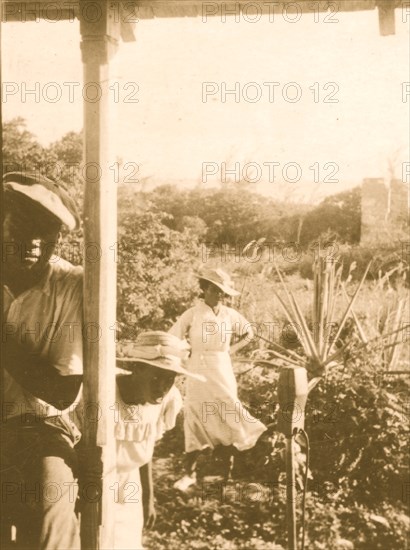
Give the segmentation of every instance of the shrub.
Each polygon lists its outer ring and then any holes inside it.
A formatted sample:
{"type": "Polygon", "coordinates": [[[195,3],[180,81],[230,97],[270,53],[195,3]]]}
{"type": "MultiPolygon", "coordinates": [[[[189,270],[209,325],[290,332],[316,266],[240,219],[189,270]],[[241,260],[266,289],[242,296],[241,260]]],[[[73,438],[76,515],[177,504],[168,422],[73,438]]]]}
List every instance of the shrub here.
{"type": "Polygon", "coordinates": [[[355,502],[374,505],[388,502],[397,503],[402,495],[402,488],[409,473],[407,440],[409,436],[409,428],[405,420],[405,404],[401,403],[399,394],[409,389],[406,381],[390,382],[383,375],[380,348],[375,347],[350,357],[342,370],[337,368],[329,373],[326,381],[322,381],[313,391],[309,397],[306,427],[312,441],[312,470],[316,481],[322,486],[326,483],[332,484],[334,492],[339,492],[345,502],[351,504],[355,502]]]}
{"type": "Polygon", "coordinates": [[[172,230],[162,223],[163,213],[146,212],[137,214],[133,211],[123,212],[119,221],[118,240],[118,295],[117,304],[119,328],[122,332],[122,337],[134,337],[135,333],[143,329],[165,329],[180,314],[191,305],[197,291],[197,285],[194,275],[194,271],[200,260],[199,240],[187,230],[182,232],[172,230]]]}
{"type": "MultiPolygon", "coordinates": [[[[317,550],[366,550],[405,549],[409,525],[405,502],[393,489],[407,480],[407,430],[400,419],[389,408],[394,388],[380,386],[369,364],[373,356],[352,361],[349,369],[343,376],[335,372],[312,392],[308,402],[306,426],[311,440],[311,457],[310,468],[313,478],[309,483],[306,501],[306,548],[317,550]],[[350,376],[359,371],[361,376],[350,376]]],[[[239,454],[234,472],[234,479],[223,494],[217,482],[200,483],[183,496],[172,488],[172,483],[182,472],[182,423],[178,422],[176,430],[169,432],[157,448],[156,489],[159,517],[155,530],[148,535],[150,543],[158,549],[173,548],[186,550],[190,548],[241,549],[273,549],[286,547],[286,490],[283,435],[262,436],[254,448],[239,454]],[[251,486],[257,487],[253,496],[251,486]]],[[[256,368],[238,378],[241,398],[252,414],[267,423],[276,419],[276,369],[256,368]]],[[[215,460],[208,451],[199,463],[199,474],[208,476],[215,472],[215,460]]],[[[297,526],[301,537],[301,492],[298,484],[297,495],[297,526]]],[[[304,470],[303,463],[297,461],[298,480],[304,470]]]]}

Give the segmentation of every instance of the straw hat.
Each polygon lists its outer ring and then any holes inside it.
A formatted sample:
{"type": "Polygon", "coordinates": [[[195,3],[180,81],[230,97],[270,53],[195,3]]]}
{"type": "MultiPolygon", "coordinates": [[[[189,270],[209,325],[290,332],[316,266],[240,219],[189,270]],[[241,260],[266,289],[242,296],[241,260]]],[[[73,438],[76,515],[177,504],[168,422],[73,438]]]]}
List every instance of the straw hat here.
{"type": "Polygon", "coordinates": [[[202,381],[207,380],[201,375],[191,373],[182,366],[182,361],[188,357],[189,347],[186,342],[171,334],[161,331],[148,331],[139,334],[137,338],[134,342],[129,342],[119,345],[117,349],[117,373],[130,374],[133,370],[133,364],[138,363],[142,363],[187,376],[202,381]]]}
{"type": "Polygon", "coordinates": [[[228,273],[227,273],[221,269],[204,269],[198,276],[198,278],[208,281],[215,285],[219,288],[226,294],[230,296],[238,296],[240,293],[234,289],[234,283],[230,277],[228,273]]]}

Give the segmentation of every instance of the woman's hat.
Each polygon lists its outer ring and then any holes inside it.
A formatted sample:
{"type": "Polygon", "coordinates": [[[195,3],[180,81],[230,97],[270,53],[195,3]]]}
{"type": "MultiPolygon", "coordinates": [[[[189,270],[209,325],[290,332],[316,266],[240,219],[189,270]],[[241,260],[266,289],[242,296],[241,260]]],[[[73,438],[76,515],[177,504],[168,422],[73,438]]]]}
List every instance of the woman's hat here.
{"type": "Polygon", "coordinates": [[[36,172],[31,173],[27,172],[11,172],[4,175],[3,180],[4,190],[22,199],[28,200],[43,208],[65,225],[71,230],[78,228],[79,224],[79,218],[75,204],[73,200],[62,186],[50,179],[36,172]]]}
{"type": "Polygon", "coordinates": [[[221,269],[204,269],[198,276],[198,278],[208,281],[215,285],[219,288],[226,294],[230,296],[237,296],[241,293],[234,289],[234,283],[230,277],[228,273],[227,273],[221,269]]]}
{"type": "Polygon", "coordinates": [[[118,373],[129,374],[133,371],[133,363],[143,363],[190,377],[202,381],[206,381],[206,378],[202,375],[191,373],[182,366],[182,361],[188,358],[189,350],[189,346],[186,342],[171,334],[161,331],[148,331],[139,334],[135,341],[119,344],[117,348],[117,359],[118,373]]]}

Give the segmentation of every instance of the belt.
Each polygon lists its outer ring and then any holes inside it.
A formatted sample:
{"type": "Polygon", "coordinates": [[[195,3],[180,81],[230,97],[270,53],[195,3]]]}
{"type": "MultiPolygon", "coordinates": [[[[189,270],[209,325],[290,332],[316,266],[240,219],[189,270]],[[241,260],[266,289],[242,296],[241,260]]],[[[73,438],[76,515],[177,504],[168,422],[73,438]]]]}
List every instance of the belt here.
{"type": "Polygon", "coordinates": [[[14,417],[3,423],[2,430],[6,433],[12,434],[15,436],[19,433],[30,431],[39,430],[44,433],[51,429],[55,432],[59,432],[69,437],[75,446],[81,438],[81,434],[77,427],[70,419],[64,418],[62,416],[46,417],[40,417],[34,414],[27,413],[23,416],[14,417]]]}
{"type": "Polygon", "coordinates": [[[24,429],[32,429],[37,428],[42,425],[44,421],[44,417],[42,418],[34,414],[26,413],[23,415],[19,415],[3,421],[2,425],[2,429],[7,430],[7,429],[14,430],[23,428],[24,429]]]}

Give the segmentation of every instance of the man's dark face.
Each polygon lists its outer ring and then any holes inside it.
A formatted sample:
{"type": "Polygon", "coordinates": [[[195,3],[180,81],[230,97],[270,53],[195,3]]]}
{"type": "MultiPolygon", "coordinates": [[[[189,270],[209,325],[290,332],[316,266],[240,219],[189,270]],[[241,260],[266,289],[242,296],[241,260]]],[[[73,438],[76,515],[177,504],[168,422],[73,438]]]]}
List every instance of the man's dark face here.
{"type": "Polygon", "coordinates": [[[30,278],[34,280],[44,272],[56,246],[61,226],[55,219],[46,212],[32,207],[28,203],[18,207],[8,208],[5,214],[3,225],[3,264],[5,269],[6,281],[16,277],[30,278]]]}

